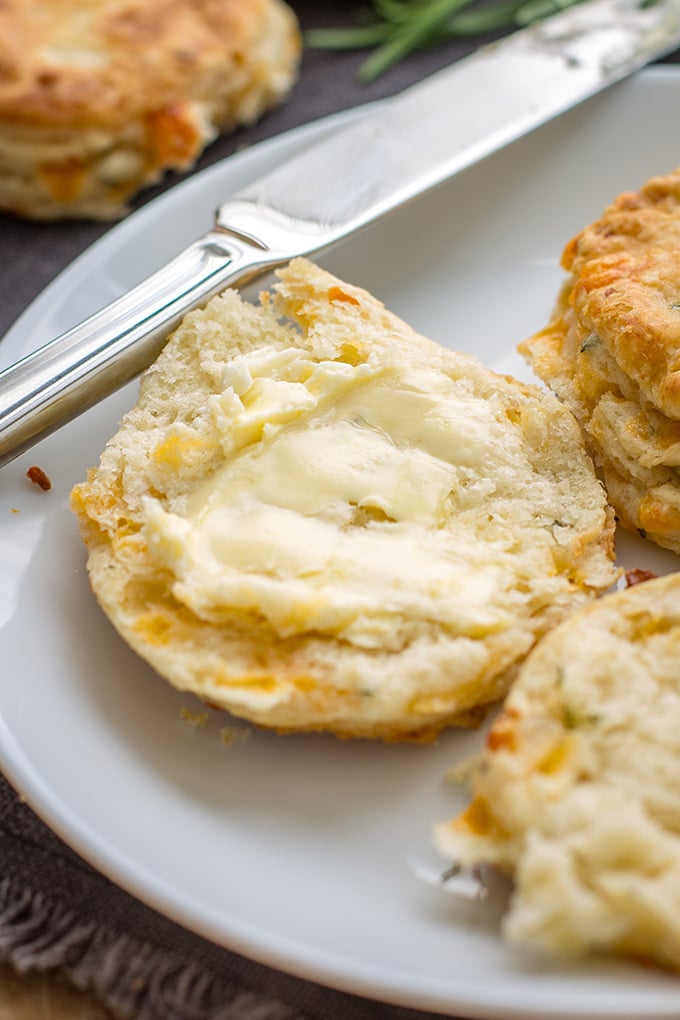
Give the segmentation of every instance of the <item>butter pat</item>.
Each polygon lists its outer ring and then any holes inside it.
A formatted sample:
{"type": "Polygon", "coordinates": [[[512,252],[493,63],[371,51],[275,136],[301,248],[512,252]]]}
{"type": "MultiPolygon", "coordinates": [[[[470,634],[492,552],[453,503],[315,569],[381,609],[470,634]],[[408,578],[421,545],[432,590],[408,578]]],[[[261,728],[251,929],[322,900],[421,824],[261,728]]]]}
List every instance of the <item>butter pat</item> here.
{"type": "Polygon", "coordinates": [[[441,372],[398,365],[352,365],[338,361],[317,361],[304,349],[260,350],[239,357],[224,373],[225,390],[210,401],[223,448],[231,454],[220,469],[187,498],[182,512],[169,512],[147,498],[145,536],[154,555],[176,577],[175,594],[198,615],[211,619],[230,609],[263,613],[281,637],[310,630],[334,634],[366,648],[381,642],[397,617],[438,623],[456,633],[476,636],[502,627],[508,616],[498,595],[514,565],[509,551],[466,542],[450,513],[461,488],[469,501],[471,489],[488,490],[485,472],[517,453],[496,421],[491,403],[466,398],[459,384],[441,372]]]}

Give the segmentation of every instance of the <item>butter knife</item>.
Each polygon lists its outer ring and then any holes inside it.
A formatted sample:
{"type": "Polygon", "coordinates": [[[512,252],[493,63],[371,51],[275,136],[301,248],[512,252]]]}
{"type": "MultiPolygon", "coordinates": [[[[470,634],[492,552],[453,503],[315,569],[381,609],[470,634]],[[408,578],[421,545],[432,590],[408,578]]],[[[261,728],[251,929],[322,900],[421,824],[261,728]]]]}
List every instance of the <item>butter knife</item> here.
{"type": "Polygon", "coordinates": [[[651,61],[680,45],[680,0],[589,0],[486,47],[374,107],[362,117],[294,157],[228,199],[217,209],[213,229],[190,245],[162,269],[111,304],[0,373],[0,466],[138,374],[154,359],[184,314],[228,286],[242,284],[298,255],[317,254],[651,61]]]}

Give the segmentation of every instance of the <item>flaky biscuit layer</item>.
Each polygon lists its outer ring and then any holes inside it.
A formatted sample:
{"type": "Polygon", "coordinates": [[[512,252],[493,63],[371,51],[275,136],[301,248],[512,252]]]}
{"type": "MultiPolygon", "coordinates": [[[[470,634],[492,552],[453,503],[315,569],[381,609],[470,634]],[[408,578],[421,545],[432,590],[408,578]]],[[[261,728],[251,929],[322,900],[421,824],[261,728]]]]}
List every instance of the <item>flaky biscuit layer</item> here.
{"type": "Polygon", "coordinates": [[[519,346],[536,372],[572,410],[583,428],[588,448],[597,464],[621,522],[667,548],[680,553],[680,299],[677,288],[680,277],[680,171],[652,179],[637,193],[622,194],[595,223],[588,226],[566,246],[562,264],[569,273],[548,326],[519,346]]]}

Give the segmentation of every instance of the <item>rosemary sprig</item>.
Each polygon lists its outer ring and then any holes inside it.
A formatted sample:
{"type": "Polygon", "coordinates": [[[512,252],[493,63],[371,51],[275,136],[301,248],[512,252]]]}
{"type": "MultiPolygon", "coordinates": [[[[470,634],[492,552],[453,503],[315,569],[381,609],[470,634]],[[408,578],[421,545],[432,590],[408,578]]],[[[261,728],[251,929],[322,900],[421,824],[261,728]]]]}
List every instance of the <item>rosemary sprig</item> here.
{"type": "Polygon", "coordinates": [[[522,27],[581,2],[581,0],[493,0],[480,4],[478,0],[371,0],[371,7],[357,13],[357,24],[352,27],[309,30],[306,34],[306,44],[311,48],[338,49],[369,49],[373,51],[360,67],[358,77],[364,83],[370,82],[415,50],[451,38],[472,37],[507,28],[522,27]]]}

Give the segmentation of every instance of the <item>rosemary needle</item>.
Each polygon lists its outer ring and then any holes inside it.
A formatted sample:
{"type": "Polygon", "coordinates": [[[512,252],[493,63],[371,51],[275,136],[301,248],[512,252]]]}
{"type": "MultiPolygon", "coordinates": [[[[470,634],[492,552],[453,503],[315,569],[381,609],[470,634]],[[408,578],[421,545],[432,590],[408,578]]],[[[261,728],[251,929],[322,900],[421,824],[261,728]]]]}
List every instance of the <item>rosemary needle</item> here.
{"type": "Polygon", "coordinates": [[[306,33],[306,44],[311,48],[342,49],[369,49],[373,51],[360,67],[358,77],[365,83],[372,81],[416,49],[455,37],[471,37],[489,32],[526,25],[574,5],[582,0],[491,0],[482,4],[477,0],[372,0],[371,7],[358,14],[356,26],[311,30],[306,33]]]}

